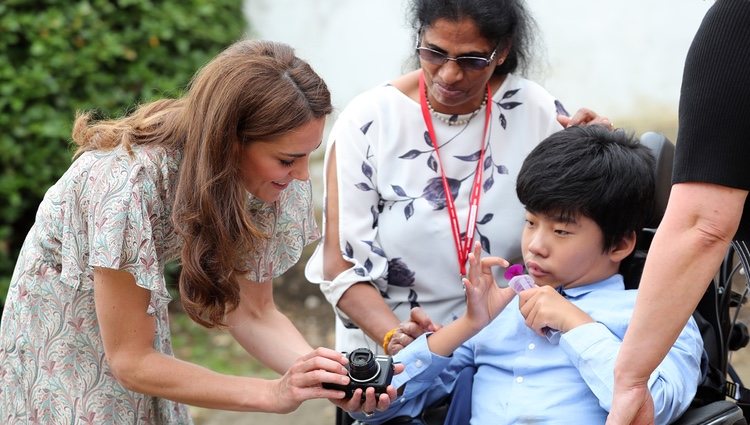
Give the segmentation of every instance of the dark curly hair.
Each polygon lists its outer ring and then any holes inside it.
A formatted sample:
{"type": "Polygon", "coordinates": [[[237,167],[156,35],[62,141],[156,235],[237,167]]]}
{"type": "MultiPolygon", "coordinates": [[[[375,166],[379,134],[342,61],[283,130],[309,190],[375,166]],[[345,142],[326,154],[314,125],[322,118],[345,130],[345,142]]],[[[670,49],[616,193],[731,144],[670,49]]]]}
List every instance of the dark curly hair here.
{"type": "Polygon", "coordinates": [[[510,50],[504,62],[495,69],[495,75],[504,75],[517,71],[524,71],[528,68],[535,24],[533,19],[527,11],[523,0],[413,0],[410,9],[413,27],[417,38],[423,28],[431,26],[434,22],[440,19],[455,21],[468,18],[474,21],[483,37],[502,48],[510,44],[510,50]]]}

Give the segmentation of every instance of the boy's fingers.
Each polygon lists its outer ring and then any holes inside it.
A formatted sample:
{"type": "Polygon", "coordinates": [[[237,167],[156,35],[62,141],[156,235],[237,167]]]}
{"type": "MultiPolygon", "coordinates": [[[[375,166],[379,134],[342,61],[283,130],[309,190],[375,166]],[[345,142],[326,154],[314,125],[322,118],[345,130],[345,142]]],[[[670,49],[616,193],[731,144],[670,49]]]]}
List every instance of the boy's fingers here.
{"type": "Polygon", "coordinates": [[[497,266],[501,267],[506,268],[510,266],[509,262],[503,258],[499,257],[486,257],[481,259],[481,263],[483,270],[488,269],[493,266],[497,266]]]}

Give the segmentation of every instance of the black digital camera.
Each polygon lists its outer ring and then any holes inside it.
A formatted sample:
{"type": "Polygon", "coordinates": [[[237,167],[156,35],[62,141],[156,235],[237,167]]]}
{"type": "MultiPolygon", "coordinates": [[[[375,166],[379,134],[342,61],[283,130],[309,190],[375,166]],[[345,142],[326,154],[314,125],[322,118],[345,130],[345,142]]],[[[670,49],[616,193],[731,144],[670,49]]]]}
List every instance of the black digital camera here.
{"type": "Polygon", "coordinates": [[[351,398],[354,392],[357,388],[361,388],[363,400],[365,389],[372,386],[375,390],[376,397],[386,392],[386,388],[391,383],[394,371],[393,362],[391,356],[375,356],[368,348],[359,348],[349,353],[344,353],[348,358],[349,362],[347,366],[350,383],[347,385],[342,385],[330,383],[323,383],[323,388],[342,390],[346,392],[346,398],[351,398]]]}

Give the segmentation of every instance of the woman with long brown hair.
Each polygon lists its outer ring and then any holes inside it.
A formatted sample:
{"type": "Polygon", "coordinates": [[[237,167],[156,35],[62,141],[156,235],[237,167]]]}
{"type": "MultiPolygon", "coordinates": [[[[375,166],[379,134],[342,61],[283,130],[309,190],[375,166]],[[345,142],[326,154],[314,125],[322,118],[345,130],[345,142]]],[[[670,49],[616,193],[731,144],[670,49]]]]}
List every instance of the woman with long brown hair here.
{"type": "MultiPolygon", "coordinates": [[[[298,261],[303,247],[320,236],[312,212],[308,165],[310,153],[320,145],[326,116],[331,112],[330,94],[323,80],[286,45],[261,41],[241,41],[228,48],[197,73],[185,97],[148,103],[122,119],[94,122],[87,113],[77,117],[72,136],[78,147],[72,166],[46,194],[18,260],[5,307],[0,334],[0,419],[4,423],[190,423],[189,413],[183,404],[242,411],[291,412],[306,398],[342,399],[345,392],[322,388],[322,383],[347,384],[346,361],[339,352],[324,348],[312,349],[285,315],[278,311],[273,302],[271,281],[298,261]],[[163,275],[164,263],[178,256],[181,261],[180,296],[186,312],[197,322],[208,327],[226,327],[248,352],[282,375],[278,380],[265,380],[219,374],[172,357],[167,305],[170,300],[163,275]]],[[[346,401],[333,401],[346,409],[346,401]]]]}

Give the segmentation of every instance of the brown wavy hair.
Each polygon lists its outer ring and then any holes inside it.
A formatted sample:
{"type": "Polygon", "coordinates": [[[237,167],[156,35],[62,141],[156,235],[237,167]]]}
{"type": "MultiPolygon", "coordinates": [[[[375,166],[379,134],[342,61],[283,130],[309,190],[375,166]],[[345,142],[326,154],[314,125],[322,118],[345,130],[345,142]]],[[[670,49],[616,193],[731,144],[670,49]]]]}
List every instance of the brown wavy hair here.
{"type": "Polygon", "coordinates": [[[247,193],[240,179],[239,160],[241,147],[256,140],[268,140],[289,132],[313,120],[325,117],[332,112],[330,93],[325,83],[306,62],[296,57],[292,48],[282,43],[254,40],[246,40],[235,43],[222,52],[195,75],[185,96],[179,99],[159,100],[140,107],[127,117],[90,124],[90,114],[79,115],[74,125],[73,138],[79,147],[76,156],[88,150],[110,149],[122,144],[129,151],[131,145],[153,143],[182,149],[183,155],[172,215],[173,224],[184,242],[181,253],[182,272],[178,281],[183,308],[193,320],[206,327],[223,326],[226,313],[236,308],[239,302],[238,278],[248,271],[241,268],[243,257],[253,253],[257,242],[267,237],[259,231],[246,209],[247,193]]]}

